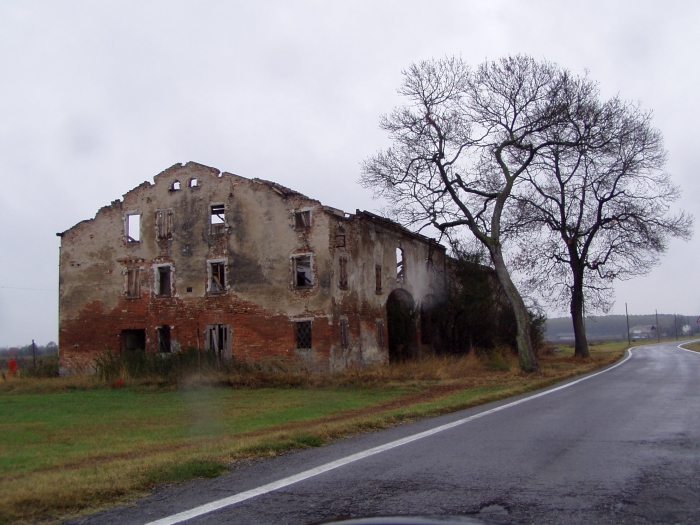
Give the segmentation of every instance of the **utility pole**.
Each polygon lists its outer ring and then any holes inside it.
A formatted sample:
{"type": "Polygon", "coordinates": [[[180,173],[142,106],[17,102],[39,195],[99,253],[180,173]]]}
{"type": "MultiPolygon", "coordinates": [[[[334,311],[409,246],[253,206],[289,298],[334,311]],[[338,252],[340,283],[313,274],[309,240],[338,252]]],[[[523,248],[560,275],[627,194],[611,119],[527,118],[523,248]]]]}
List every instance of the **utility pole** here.
{"type": "Polygon", "coordinates": [[[675,337],[678,342],[677,322],[677,314],[674,314],[674,323],[675,337]]]}
{"type": "Polygon", "coordinates": [[[33,368],[35,372],[36,370],[36,346],[34,340],[32,340],[32,345],[33,363],[33,368]]]}
{"type": "Polygon", "coordinates": [[[657,343],[660,342],[660,333],[658,319],[658,310],[655,310],[656,322],[657,341],[657,343]]]}
{"type": "Polygon", "coordinates": [[[628,312],[627,303],[625,303],[626,315],[627,334],[628,338],[628,344],[631,344],[630,338],[629,327],[629,319],[628,312]]]}

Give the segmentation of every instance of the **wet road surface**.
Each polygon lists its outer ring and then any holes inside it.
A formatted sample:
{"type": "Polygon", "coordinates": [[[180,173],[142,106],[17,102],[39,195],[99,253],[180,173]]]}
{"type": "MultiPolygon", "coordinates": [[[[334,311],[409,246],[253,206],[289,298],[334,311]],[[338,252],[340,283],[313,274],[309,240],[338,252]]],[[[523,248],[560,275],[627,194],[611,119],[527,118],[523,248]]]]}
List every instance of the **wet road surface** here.
{"type": "Polygon", "coordinates": [[[305,524],[335,516],[392,515],[396,514],[465,515],[507,524],[700,524],[700,354],[679,349],[675,342],[634,348],[631,357],[617,367],[562,388],[558,385],[545,395],[531,394],[503,401],[370,434],[339,440],[325,447],[299,451],[268,460],[251,461],[218,478],[162,488],[150,496],[128,505],[68,522],[72,524],[145,524],[161,520],[160,524],[180,522],[190,525],[231,524],[305,524]],[[257,489],[257,495],[226,507],[182,521],[173,515],[257,489]],[[264,486],[285,480],[286,486],[270,491],[264,486]],[[328,464],[339,460],[347,462],[330,470],[328,464]],[[369,456],[366,451],[386,447],[369,456]]]}

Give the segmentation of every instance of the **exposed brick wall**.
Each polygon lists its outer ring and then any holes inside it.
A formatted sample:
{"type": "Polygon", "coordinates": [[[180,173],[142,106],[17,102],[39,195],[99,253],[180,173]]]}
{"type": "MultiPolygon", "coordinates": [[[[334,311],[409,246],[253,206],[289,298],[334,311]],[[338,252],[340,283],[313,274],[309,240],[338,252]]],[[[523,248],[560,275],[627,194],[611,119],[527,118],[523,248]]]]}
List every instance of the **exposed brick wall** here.
{"type": "MultiPolygon", "coordinates": [[[[87,369],[91,367],[95,357],[106,350],[121,351],[121,330],[134,329],[146,329],[146,352],[157,352],[156,326],[171,325],[171,340],[183,349],[190,347],[197,348],[199,337],[199,347],[204,350],[205,326],[209,324],[225,324],[232,328],[231,348],[234,359],[246,361],[262,361],[275,358],[296,359],[296,323],[286,315],[270,312],[257,305],[243,301],[229,294],[223,294],[184,300],[174,297],[143,297],[139,299],[123,299],[112,311],[106,311],[98,300],[87,304],[76,318],[63,322],[60,328],[61,347],[60,366],[67,369],[87,369]]],[[[313,346],[314,368],[328,368],[327,363],[331,346],[340,340],[339,332],[331,327],[324,312],[308,312],[303,318],[313,318],[313,346]]]]}
{"type": "MultiPolygon", "coordinates": [[[[205,346],[205,326],[209,324],[224,324],[232,327],[231,349],[233,358],[241,361],[258,362],[273,359],[300,361],[307,367],[315,371],[328,371],[332,366],[329,362],[332,352],[348,354],[336,356],[342,361],[342,367],[363,364],[362,335],[376,341],[376,319],[385,317],[383,310],[349,301],[329,316],[326,312],[308,312],[298,318],[312,319],[312,352],[296,351],[296,322],[287,315],[267,311],[258,305],[241,300],[231,294],[211,295],[201,298],[189,298],[144,296],[138,299],[122,299],[114,309],[106,311],[98,300],[86,304],[75,319],[64,321],[60,328],[61,351],[60,368],[89,370],[99,354],[107,350],[121,351],[121,331],[131,329],[144,329],[146,333],[146,352],[157,352],[157,326],[171,325],[171,341],[182,349],[198,347],[203,350],[205,346]],[[348,318],[350,344],[348,349],[342,349],[340,333],[340,316],[348,318]]],[[[385,325],[384,342],[388,338],[385,325]]]]}

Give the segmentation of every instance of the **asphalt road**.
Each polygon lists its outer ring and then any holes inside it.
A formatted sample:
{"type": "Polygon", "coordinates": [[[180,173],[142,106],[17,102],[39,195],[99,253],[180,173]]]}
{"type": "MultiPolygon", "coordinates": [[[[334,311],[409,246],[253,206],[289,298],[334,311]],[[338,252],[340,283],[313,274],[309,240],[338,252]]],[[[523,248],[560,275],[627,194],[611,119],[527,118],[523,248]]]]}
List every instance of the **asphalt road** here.
{"type": "Polygon", "coordinates": [[[357,516],[401,514],[462,515],[512,524],[700,524],[700,354],[681,350],[671,343],[635,348],[631,358],[616,368],[512,406],[513,399],[335,442],[325,447],[294,452],[277,458],[246,463],[222,477],[163,488],[139,502],[69,522],[76,524],[145,524],[302,473],[352,455],[473,416],[481,416],[280,488],[186,521],[187,525],[216,524],[305,524],[335,516],[357,516]]]}

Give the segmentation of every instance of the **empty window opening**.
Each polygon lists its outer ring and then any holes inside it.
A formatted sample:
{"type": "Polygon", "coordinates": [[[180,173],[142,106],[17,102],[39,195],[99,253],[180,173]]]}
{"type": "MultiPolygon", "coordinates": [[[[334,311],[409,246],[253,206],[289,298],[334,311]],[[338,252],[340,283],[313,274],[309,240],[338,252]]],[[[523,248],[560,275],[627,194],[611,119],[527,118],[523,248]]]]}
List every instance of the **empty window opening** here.
{"type": "Polygon", "coordinates": [[[133,268],[128,268],[126,271],[126,298],[136,298],[140,297],[140,281],[139,276],[140,272],[138,266],[133,268]]]}
{"type": "Polygon", "coordinates": [[[170,326],[166,325],[157,328],[158,352],[163,353],[171,353],[171,331],[170,326]]]}
{"type": "Polygon", "coordinates": [[[396,269],[397,267],[396,280],[399,282],[404,282],[405,273],[404,251],[400,248],[396,248],[396,262],[397,260],[396,269]]]}
{"type": "Polygon", "coordinates": [[[198,186],[198,179],[196,178],[190,178],[188,182],[188,187],[193,188],[198,186]]]}
{"type": "Polygon", "coordinates": [[[212,204],[210,207],[210,216],[211,234],[220,233],[224,232],[225,222],[225,204],[212,204]]]}
{"type": "Polygon", "coordinates": [[[190,293],[193,291],[193,288],[191,287],[187,287],[186,290],[189,294],[190,293]]]}
{"type": "Polygon", "coordinates": [[[156,220],[157,240],[166,240],[172,238],[172,230],[173,232],[172,223],[173,211],[168,209],[166,210],[156,210],[156,220]]]}
{"type": "Polygon", "coordinates": [[[307,229],[311,226],[311,221],[310,217],[311,213],[310,211],[296,211],[295,214],[295,229],[300,230],[307,229]]]}
{"type": "Polygon", "coordinates": [[[384,346],[384,325],[383,320],[380,319],[376,320],[377,339],[377,343],[378,347],[383,348],[384,346]]]}
{"type": "Polygon", "coordinates": [[[313,282],[312,263],[310,255],[305,255],[301,256],[293,257],[294,285],[295,287],[300,288],[313,286],[313,282]]]}
{"type": "Polygon", "coordinates": [[[335,246],[338,247],[345,247],[346,245],[346,240],[345,235],[341,234],[335,236],[335,246]]]}
{"type": "Polygon", "coordinates": [[[312,340],[311,321],[300,321],[295,323],[296,325],[296,337],[297,349],[312,349],[312,340]]]}
{"type": "Polygon", "coordinates": [[[347,257],[341,256],[339,260],[339,289],[348,289],[348,275],[347,271],[348,261],[347,257]]]}
{"type": "Polygon", "coordinates": [[[126,220],[126,233],[127,242],[140,242],[140,214],[128,214],[126,220]]]}
{"type": "Polygon", "coordinates": [[[230,357],[229,326],[224,324],[206,325],[206,332],[205,349],[208,351],[213,352],[217,359],[217,360],[221,361],[230,357]]]}
{"type": "Polygon", "coordinates": [[[340,324],[341,346],[345,349],[349,347],[349,340],[348,319],[340,319],[340,324]]]}
{"type": "Polygon", "coordinates": [[[170,190],[173,191],[177,191],[181,189],[181,184],[180,182],[176,180],[171,185],[170,190]]]}
{"type": "Polygon", "coordinates": [[[121,348],[123,353],[125,352],[144,351],[146,340],[145,330],[141,329],[130,329],[121,331],[121,348]]]}
{"type": "Polygon", "coordinates": [[[171,266],[157,266],[157,283],[156,291],[157,295],[164,296],[171,296],[171,266]]]}
{"type": "Polygon", "coordinates": [[[375,265],[375,292],[379,294],[382,293],[382,267],[380,264],[376,264],[378,265],[375,265]]]}
{"type": "Polygon", "coordinates": [[[226,289],[226,270],[224,262],[210,262],[209,265],[209,292],[224,292],[226,289]]]}

